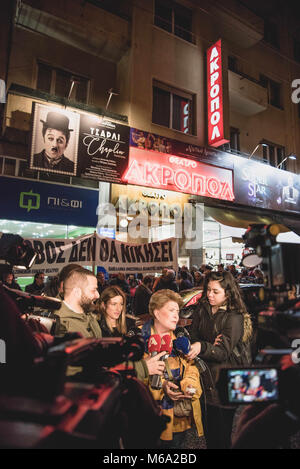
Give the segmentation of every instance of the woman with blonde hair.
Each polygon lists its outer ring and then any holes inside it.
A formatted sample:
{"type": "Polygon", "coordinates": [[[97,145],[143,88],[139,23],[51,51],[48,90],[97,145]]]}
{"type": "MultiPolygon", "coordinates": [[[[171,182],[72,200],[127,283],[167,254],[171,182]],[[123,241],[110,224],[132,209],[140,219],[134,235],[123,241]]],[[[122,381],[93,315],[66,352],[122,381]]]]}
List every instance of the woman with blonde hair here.
{"type": "Polygon", "coordinates": [[[110,286],[102,291],[99,301],[99,323],[103,337],[108,337],[110,336],[119,337],[127,334],[130,329],[135,327],[135,321],[126,317],[126,297],[123,291],[118,286],[110,286]]]}
{"type": "Polygon", "coordinates": [[[203,436],[203,430],[201,416],[201,409],[199,399],[202,392],[198,370],[194,364],[186,360],[182,354],[173,347],[173,342],[176,338],[174,332],[177,326],[179,319],[179,311],[183,304],[182,300],[179,294],[173,291],[167,290],[160,290],[152,295],[149,305],[149,310],[152,320],[144,325],[142,329],[142,334],[145,340],[146,346],[146,357],[148,354],[148,346],[149,338],[154,335],[159,335],[160,338],[169,336],[168,340],[170,344],[171,352],[164,362],[165,366],[164,374],[161,378],[161,387],[158,389],[154,389],[151,384],[151,377],[146,381],[154,398],[160,405],[164,414],[170,417],[170,421],[160,437],[162,448],[183,448],[183,442],[186,431],[195,425],[199,436],[203,436]]]}
{"type": "MultiPolygon", "coordinates": [[[[128,334],[132,335],[141,333],[140,329],[136,327],[136,323],[133,319],[126,317],[126,297],[123,291],[118,286],[110,286],[102,291],[98,304],[98,320],[101,331],[102,337],[122,337],[128,334]]],[[[149,357],[133,363],[133,366],[139,379],[143,381],[151,375],[157,374],[161,375],[164,368],[163,362],[159,360],[162,354],[159,354],[154,357],[149,357]]]]}

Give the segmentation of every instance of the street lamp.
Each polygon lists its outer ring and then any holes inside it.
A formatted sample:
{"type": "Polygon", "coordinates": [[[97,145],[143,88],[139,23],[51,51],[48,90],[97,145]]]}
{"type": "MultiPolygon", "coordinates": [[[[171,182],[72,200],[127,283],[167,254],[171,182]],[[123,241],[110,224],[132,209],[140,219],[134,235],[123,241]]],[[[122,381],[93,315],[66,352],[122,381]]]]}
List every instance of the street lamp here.
{"type": "Polygon", "coordinates": [[[298,158],[294,155],[293,154],[286,156],[277,166],[277,168],[280,168],[287,159],[295,160],[298,158]]]}
{"type": "Polygon", "coordinates": [[[260,146],[266,147],[269,145],[265,143],[260,143],[262,142],[258,143],[252,152],[249,157],[249,159],[251,159],[253,155],[257,150],[259,147],[260,146]]]}

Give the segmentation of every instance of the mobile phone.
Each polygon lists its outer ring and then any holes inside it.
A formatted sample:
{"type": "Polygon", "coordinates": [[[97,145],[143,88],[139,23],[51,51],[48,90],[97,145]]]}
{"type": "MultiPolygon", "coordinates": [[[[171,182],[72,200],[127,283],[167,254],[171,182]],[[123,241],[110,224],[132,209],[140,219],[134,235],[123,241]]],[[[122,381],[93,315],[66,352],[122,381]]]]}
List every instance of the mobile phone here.
{"type": "Polygon", "coordinates": [[[221,370],[220,377],[217,387],[222,404],[227,405],[238,405],[276,403],[280,402],[280,376],[279,369],[275,367],[259,367],[257,368],[226,368],[221,370]]]}

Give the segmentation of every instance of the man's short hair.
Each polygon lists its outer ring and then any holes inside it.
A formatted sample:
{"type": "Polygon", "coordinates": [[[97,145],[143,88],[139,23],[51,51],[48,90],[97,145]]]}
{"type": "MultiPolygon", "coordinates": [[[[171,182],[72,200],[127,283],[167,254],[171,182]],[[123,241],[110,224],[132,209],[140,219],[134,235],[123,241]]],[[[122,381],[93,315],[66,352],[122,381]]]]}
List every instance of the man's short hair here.
{"type": "Polygon", "coordinates": [[[73,264],[69,264],[63,267],[59,273],[58,278],[58,283],[59,285],[62,281],[64,283],[65,281],[73,270],[83,269],[81,268],[83,267],[78,264],[72,263],[73,264]]]}
{"type": "Polygon", "coordinates": [[[79,268],[81,269],[73,269],[64,281],[63,286],[63,293],[65,297],[65,295],[67,290],[72,290],[77,287],[81,288],[85,286],[88,277],[92,277],[96,278],[96,277],[93,272],[82,267],[79,268]]]}

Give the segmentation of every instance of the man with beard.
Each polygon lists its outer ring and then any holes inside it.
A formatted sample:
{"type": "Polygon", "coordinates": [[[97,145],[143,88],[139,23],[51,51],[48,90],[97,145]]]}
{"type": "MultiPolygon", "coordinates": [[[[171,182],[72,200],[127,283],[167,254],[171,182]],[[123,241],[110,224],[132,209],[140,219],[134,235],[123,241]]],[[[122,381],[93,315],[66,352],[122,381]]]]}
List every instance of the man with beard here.
{"type": "Polygon", "coordinates": [[[94,303],[99,297],[97,278],[91,271],[83,268],[78,268],[71,271],[69,275],[64,281],[63,286],[63,295],[64,299],[60,310],[56,311],[57,322],[55,335],[62,335],[74,332],[80,333],[85,338],[102,338],[101,330],[95,315],[93,313],[95,307],[94,303]]]}

